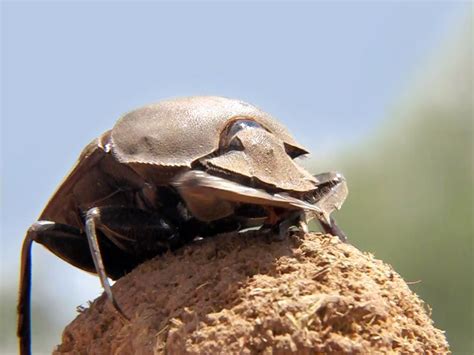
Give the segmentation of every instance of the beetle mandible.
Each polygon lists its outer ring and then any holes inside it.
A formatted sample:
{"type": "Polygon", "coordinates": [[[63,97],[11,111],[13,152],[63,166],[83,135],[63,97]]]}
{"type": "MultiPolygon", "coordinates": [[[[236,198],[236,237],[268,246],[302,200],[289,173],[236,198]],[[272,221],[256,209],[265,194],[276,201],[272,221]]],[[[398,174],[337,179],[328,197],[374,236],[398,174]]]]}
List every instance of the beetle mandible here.
{"type": "Polygon", "coordinates": [[[97,274],[108,298],[117,310],[122,313],[112,293],[108,279],[118,279],[143,262],[168,250],[174,250],[198,237],[206,237],[229,231],[238,232],[250,228],[272,229],[281,239],[286,236],[290,228],[299,225],[305,228],[306,217],[317,218],[325,231],[345,241],[345,237],[330,215],[335,209],[339,209],[347,196],[347,187],[344,177],[337,173],[325,173],[313,176],[293,160],[309,152],[296,142],[285,128],[268,114],[249,104],[237,100],[210,96],[172,99],[137,109],[121,117],[112,129],[106,132],[85,147],[75,165],[50,199],[37,221],[28,230],[22,246],[18,315],[18,332],[21,354],[29,354],[31,345],[31,319],[30,310],[31,288],[31,249],[33,241],[41,244],[67,262],[83,270],[97,274]]]}

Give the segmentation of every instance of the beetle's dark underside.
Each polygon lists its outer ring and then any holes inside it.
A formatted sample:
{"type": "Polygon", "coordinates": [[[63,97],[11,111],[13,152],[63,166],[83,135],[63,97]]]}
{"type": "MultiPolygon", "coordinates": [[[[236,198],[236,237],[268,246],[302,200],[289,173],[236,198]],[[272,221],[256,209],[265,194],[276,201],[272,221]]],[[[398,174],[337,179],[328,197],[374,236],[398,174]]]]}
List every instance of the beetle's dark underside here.
{"type": "MultiPolygon", "coordinates": [[[[155,192],[161,208],[156,210],[146,210],[118,205],[103,206],[97,208],[100,214],[100,225],[97,230],[98,241],[106,273],[112,279],[118,279],[146,260],[170,250],[175,250],[191,242],[197,237],[206,238],[217,234],[234,231],[248,226],[242,223],[246,219],[264,219],[268,211],[259,206],[244,204],[237,208],[235,215],[211,222],[202,222],[191,216],[177,192],[171,187],[158,187],[155,192]]],[[[43,230],[36,231],[35,241],[45,246],[51,251],[72,264],[86,271],[96,273],[85,231],[65,224],[56,223],[52,225],[46,225],[43,230]]],[[[87,211],[80,211],[85,223],[87,211]]],[[[129,191],[124,194],[132,196],[134,192],[129,191]]]]}
{"type": "MultiPolygon", "coordinates": [[[[280,222],[288,214],[286,210],[277,208],[266,208],[257,205],[243,204],[237,206],[234,215],[210,222],[203,222],[193,217],[175,188],[169,186],[157,187],[153,191],[156,207],[152,209],[145,209],[130,207],[132,201],[143,198],[143,190],[134,191],[116,186],[116,191],[107,199],[95,204],[100,214],[100,225],[97,230],[98,241],[106,273],[112,279],[118,279],[146,260],[170,250],[175,250],[193,241],[196,237],[205,238],[222,233],[240,230],[260,224],[265,227],[261,221],[268,220],[270,212],[273,216],[282,216],[280,222]]],[[[40,221],[33,226],[34,241],[42,244],[55,254],[77,267],[89,272],[96,273],[85,231],[83,227],[72,224],[55,223],[45,224],[40,221]]],[[[75,217],[81,219],[81,224],[85,225],[88,209],[80,209],[75,217]]],[[[269,228],[274,226],[267,224],[269,228]]]]}

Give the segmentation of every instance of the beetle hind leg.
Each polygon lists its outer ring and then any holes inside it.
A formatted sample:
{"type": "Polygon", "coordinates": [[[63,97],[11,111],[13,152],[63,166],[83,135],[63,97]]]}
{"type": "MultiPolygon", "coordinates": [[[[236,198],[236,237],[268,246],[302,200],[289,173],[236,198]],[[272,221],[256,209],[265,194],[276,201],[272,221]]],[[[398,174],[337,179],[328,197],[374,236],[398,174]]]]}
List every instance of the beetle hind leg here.
{"type": "Polygon", "coordinates": [[[93,263],[84,237],[78,229],[71,226],[48,221],[37,221],[28,230],[23,243],[21,255],[21,267],[20,276],[19,299],[17,308],[18,316],[18,325],[17,332],[20,342],[20,354],[23,355],[31,354],[31,288],[32,266],[32,257],[31,250],[33,242],[38,242],[60,257],[76,266],[89,271],[93,271],[93,263]],[[81,256],[79,259],[77,255],[81,256]]]}
{"type": "Polygon", "coordinates": [[[32,234],[29,229],[22,245],[21,261],[20,282],[19,300],[17,308],[18,316],[18,320],[17,335],[20,341],[19,345],[20,354],[23,355],[31,354],[31,249],[34,239],[32,234]]]}

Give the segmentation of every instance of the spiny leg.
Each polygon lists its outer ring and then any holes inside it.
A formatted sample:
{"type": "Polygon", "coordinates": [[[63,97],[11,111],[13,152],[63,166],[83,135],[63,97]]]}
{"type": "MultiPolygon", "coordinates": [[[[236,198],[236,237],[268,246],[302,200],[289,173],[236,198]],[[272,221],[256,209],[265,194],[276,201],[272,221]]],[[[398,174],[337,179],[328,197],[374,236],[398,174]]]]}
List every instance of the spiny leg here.
{"type": "Polygon", "coordinates": [[[318,221],[325,232],[338,237],[343,242],[347,242],[347,236],[337,224],[334,218],[330,216],[333,211],[340,209],[348,194],[348,190],[346,181],[342,174],[335,172],[330,172],[317,175],[314,177],[319,181],[318,188],[317,201],[315,205],[319,207],[324,212],[325,218],[317,217],[318,221]]]}

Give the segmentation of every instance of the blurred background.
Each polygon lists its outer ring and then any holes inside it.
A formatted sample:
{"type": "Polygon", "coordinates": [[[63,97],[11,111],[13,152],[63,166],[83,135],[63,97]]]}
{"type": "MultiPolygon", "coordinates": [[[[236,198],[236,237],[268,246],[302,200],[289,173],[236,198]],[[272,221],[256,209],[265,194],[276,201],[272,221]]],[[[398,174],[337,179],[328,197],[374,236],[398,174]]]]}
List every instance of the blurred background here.
{"type": "MultiPolygon", "coordinates": [[[[71,167],[84,145],[111,126],[122,113],[147,103],[174,96],[209,94],[233,97],[251,102],[278,117],[301,143],[314,153],[303,163],[315,173],[331,170],[339,170],[347,177],[351,194],[337,217],[353,244],[392,265],[429,306],[436,326],[444,330],[455,354],[473,354],[473,331],[473,32],[472,3],[458,1],[312,2],[178,2],[174,3],[130,2],[6,2],[1,2],[1,273],[0,354],[16,353],[15,318],[20,247],[26,230],[37,217],[53,191],[71,167]]],[[[102,293],[98,279],[74,268],[38,246],[33,247],[33,353],[49,353],[60,340],[62,328],[75,317],[77,308],[102,293]]]]}

